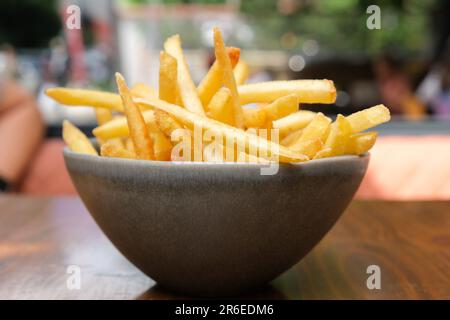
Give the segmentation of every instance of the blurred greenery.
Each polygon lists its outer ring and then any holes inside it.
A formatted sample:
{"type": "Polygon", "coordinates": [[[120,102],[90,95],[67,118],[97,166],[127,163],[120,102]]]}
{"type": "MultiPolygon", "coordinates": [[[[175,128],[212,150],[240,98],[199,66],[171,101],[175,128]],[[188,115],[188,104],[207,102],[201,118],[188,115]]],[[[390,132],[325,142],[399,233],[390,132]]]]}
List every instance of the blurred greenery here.
{"type": "MultiPolygon", "coordinates": [[[[325,0],[245,0],[235,1],[213,0],[120,0],[132,4],[153,4],[157,3],[176,4],[200,3],[204,4],[225,3],[239,3],[241,11],[245,17],[245,21],[251,28],[254,34],[252,42],[239,43],[239,39],[235,39],[236,45],[266,49],[272,49],[279,48],[284,35],[295,35],[296,40],[294,45],[285,49],[298,50],[305,39],[316,39],[323,51],[344,52],[375,54],[388,50],[404,54],[413,54],[422,53],[429,43],[432,23],[431,13],[438,0],[380,0],[375,2],[381,9],[382,30],[369,30],[366,26],[366,21],[369,16],[366,12],[368,6],[375,3],[371,0],[341,0],[337,1],[325,0]],[[288,6],[294,4],[294,9],[287,13],[280,9],[286,2],[288,6]]],[[[182,22],[172,22],[172,24],[182,24],[182,22]]]]}

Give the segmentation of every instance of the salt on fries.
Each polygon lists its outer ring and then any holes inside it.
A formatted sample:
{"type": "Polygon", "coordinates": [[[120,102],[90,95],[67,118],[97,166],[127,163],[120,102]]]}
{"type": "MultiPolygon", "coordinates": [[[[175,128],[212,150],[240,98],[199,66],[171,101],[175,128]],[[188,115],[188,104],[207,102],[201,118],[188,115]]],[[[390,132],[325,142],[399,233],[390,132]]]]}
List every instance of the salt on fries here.
{"type": "MultiPolygon", "coordinates": [[[[286,162],[298,162],[348,154],[359,155],[372,149],[378,133],[365,131],[390,120],[390,112],[384,105],[378,105],[346,116],[338,115],[335,121],[321,113],[299,109],[301,104],[316,103],[333,104],[336,98],[336,88],[331,80],[293,80],[246,84],[250,71],[249,65],[240,58],[240,48],[226,47],[219,29],[214,28],[214,45],[216,60],[198,86],[194,84],[182,49],[180,36],[176,35],[167,39],[160,54],[159,91],[141,82],[129,88],[121,74],[115,74],[119,94],[92,90],[61,88],[49,88],[45,94],[64,105],[94,107],[98,125],[92,132],[99,142],[101,156],[132,159],[172,161],[239,162],[268,163],[273,161],[286,162]],[[180,145],[180,140],[188,146],[180,145]]],[[[97,151],[86,136],[68,121],[63,122],[63,137],[70,150],[80,153],[98,155],[97,151]]]]}

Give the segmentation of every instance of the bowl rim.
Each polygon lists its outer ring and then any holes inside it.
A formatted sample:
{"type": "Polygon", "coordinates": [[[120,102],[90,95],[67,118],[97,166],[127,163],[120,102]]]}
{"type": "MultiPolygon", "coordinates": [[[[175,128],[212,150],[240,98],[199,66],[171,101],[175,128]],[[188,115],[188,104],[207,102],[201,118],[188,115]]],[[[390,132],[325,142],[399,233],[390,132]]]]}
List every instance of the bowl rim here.
{"type": "MultiPolygon", "coordinates": [[[[217,163],[211,162],[189,161],[171,161],[149,160],[133,159],[123,158],[105,157],[81,153],[70,150],[68,146],[64,146],[63,152],[64,158],[72,159],[76,161],[82,160],[92,162],[94,163],[115,164],[135,166],[137,165],[145,167],[152,167],[156,166],[163,167],[218,167],[236,167],[263,168],[268,166],[270,164],[264,163],[234,162],[221,162],[217,163]]],[[[338,162],[359,159],[361,160],[370,158],[370,152],[359,155],[345,155],[335,156],[318,159],[313,159],[302,162],[278,163],[279,166],[305,166],[338,162]]]]}

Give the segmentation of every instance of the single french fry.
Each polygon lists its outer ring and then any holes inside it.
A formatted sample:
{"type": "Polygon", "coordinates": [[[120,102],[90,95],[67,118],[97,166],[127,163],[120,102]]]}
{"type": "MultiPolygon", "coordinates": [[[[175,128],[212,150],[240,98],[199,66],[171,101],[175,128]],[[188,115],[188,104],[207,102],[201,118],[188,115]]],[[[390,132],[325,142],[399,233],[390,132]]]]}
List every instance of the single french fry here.
{"type": "MultiPolygon", "coordinates": [[[[200,83],[197,89],[199,96],[203,106],[207,106],[214,95],[221,87],[223,84],[222,72],[217,60],[216,60],[200,83]]],[[[239,60],[240,54],[240,49],[233,47],[228,47],[227,50],[232,66],[235,67],[239,60]]]]}
{"type": "Polygon", "coordinates": [[[164,44],[165,51],[172,56],[177,60],[177,81],[179,93],[184,106],[187,110],[200,115],[205,115],[204,110],[193,81],[181,46],[181,40],[179,35],[174,35],[166,40],[164,44]]]}
{"type": "Polygon", "coordinates": [[[290,133],[306,127],[315,116],[316,113],[311,111],[305,110],[300,110],[287,116],[279,119],[272,122],[272,127],[278,129],[280,134],[280,138],[286,137],[290,133]]]}
{"type": "Polygon", "coordinates": [[[262,107],[258,107],[254,108],[247,108],[243,109],[244,115],[244,119],[245,127],[248,128],[264,128],[267,122],[267,118],[266,113],[262,107]]]}
{"type": "MultiPolygon", "coordinates": [[[[94,137],[106,140],[123,137],[129,137],[130,133],[126,116],[121,116],[114,119],[109,122],[95,128],[93,131],[94,137]]],[[[151,123],[155,123],[155,118],[153,110],[146,110],[141,113],[146,124],[151,123]]]]}
{"type": "Polygon", "coordinates": [[[159,82],[159,98],[175,105],[177,101],[177,93],[178,89],[177,84],[177,60],[169,54],[161,50],[160,55],[160,59],[159,82]]]}
{"type": "Polygon", "coordinates": [[[218,91],[213,97],[210,102],[207,109],[208,111],[207,113],[208,117],[213,119],[230,125],[234,125],[234,109],[233,109],[231,93],[229,89],[224,87],[218,91]]]}
{"type": "Polygon", "coordinates": [[[120,147],[113,143],[111,143],[107,142],[101,146],[101,155],[106,157],[125,158],[132,159],[136,158],[135,154],[132,152],[126,149],[120,147]]]}
{"type": "Polygon", "coordinates": [[[84,133],[67,120],[64,120],[63,125],[63,129],[62,134],[63,138],[69,149],[75,152],[92,155],[98,155],[98,153],[84,133]]]}
{"type": "Polygon", "coordinates": [[[221,32],[218,28],[214,28],[214,43],[216,60],[221,70],[222,74],[223,85],[229,89],[231,93],[231,97],[234,113],[234,125],[238,128],[244,128],[244,117],[242,108],[240,102],[235,79],[234,80],[233,68],[224,43],[221,32]]]}
{"type": "Polygon", "coordinates": [[[352,135],[352,130],[351,126],[349,122],[345,117],[340,114],[338,114],[336,121],[332,123],[329,134],[324,145],[324,148],[331,148],[331,156],[335,156],[342,155],[346,153],[349,140],[351,133],[352,135]]]}
{"type": "Polygon", "coordinates": [[[331,119],[325,116],[323,113],[319,112],[315,116],[311,122],[302,130],[302,133],[298,139],[295,143],[299,143],[303,141],[307,141],[312,140],[319,138],[323,143],[327,139],[330,129],[331,119]]]}
{"type": "Polygon", "coordinates": [[[137,159],[142,159],[149,160],[154,159],[153,146],[143,117],[138,107],[134,102],[124,79],[120,73],[116,73],[116,80],[119,91],[122,98],[125,112],[127,119],[130,135],[133,141],[137,159]]]}
{"type": "Polygon", "coordinates": [[[170,104],[158,99],[144,99],[136,98],[135,101],[140,104],[159,109],[166,112],[193,130],[196,126],[208,130],[212,133],[218,135],[223,135],[226,139],[230,139],[245,146],[246,150],[252,148],[258,150],[259,155],[270,155],[273,157],[277,157],[280,162],[296,162],[307,161],[308,157],[302,154],[289,150],[289,149],[278,144],[245,132],[243,130],[232,127],[209,118],[200,116],[194,113],[188,111],[178,106],[170,104]]]}
{"type": "Polygon", "coordinates": [[[377,132],[368,132],[366,133],[359,133],[351,135],[349,143],[347,147],[346,153],[358,155],[363,154],[371,149],[374,145],[376,141],[377,137],[377,132]]]}
{"type": "MultiPolygon", "coordinates": [[[[61,88],[57,87],[55,88],[50,88],[45,91],[46,95],[52,98],[59,103],[68,106],[90,106],[90,107],[107,109],[123,113],[124,111],[121,96],[115,93],[83,89],[61,88]]],[[[131,90],[132,96],[143,98],[154,97],[154,98],[158,97],[153,88],[141,83],[137,83],[131,90]]]]}
{"type": "Polygon", "coordinates": [[[234,76],[236,80],[237,85],[241,85],[245,84],[248,78],[250,73],[250,69],[248,63],[242,60],[240,60],[236,65],[234,69],[234,76]]]}
{"type": "Polygon", "coordinates": [[[297,141],[293,144],[289,146],[290,149],[303,154],[307,155],[310,159],[314,157],[323,147],[323,143],[321,139],[320,138],[316,138],[311,140],[297,141]]]}
{"type": "Polygon", "coordinates": [[[175,119],[167,113],[161,110],[157,109],[154,112],[156,124],[161,131],[168,137],[171,138],[173,132],[178,129],[183,129],[183,126],[175,119]]]}
{"type": "Polygon", "coordinates": [[[316,155],[312,158],[315,159],[320,159],[324,158],[329,157],[332,155],[332,149],[330,148],[324,148],[316,153],[316,155]]]}
{"type": "Polygon", "coordinates": [[[354,133],[357,133],[368,129],[378,125],[386,122],[390,120],[390,113],[389,109],[384,106],[380,104],[373,107],[369,108],[363,110],[352,114],[346,117],[351,126],[354,133]]]}
{"type": "Polygon", "coordinates": [[[119,95],[112,93],[108,92],[104,92],[92,90],[77,89],[63,88],[50,88],[45,91],[46,95],[52,98],[59,103],[64,105],[75,106],[90,106],[98,108],[104,108],[118,111],[123,112],[122,100],[119,95]]]}
{"type": "Polygon", "coordinates": [[[299,103],[326,103],[324,104],[334,103],[336,99],[336,89],[332,81],[328,80],[291,80],[287,81],[273,81],[242,85],[238,87],[238,91],[241,104],[271,102],[283,96],[294,93],[299,96],[299,103]]]}
{"type": "Polygon", "coordinates": [[[161,161],[169,161],[171,157],[172,144],[169,138],[157,127],[154,128],[152,124],[148,126],[150,138],[152,139],[155,159],[161,161]]]}
{"type": "Polygon", "coordinates": [[[284,96],[277,99],[271,103],[263,107],[262,108],[266,114],[266,121],[272,122],[273,121],[284,117],[295,112],[299,110],[299,99],[297,94],[290,94],[285,96],[284,96]]]}

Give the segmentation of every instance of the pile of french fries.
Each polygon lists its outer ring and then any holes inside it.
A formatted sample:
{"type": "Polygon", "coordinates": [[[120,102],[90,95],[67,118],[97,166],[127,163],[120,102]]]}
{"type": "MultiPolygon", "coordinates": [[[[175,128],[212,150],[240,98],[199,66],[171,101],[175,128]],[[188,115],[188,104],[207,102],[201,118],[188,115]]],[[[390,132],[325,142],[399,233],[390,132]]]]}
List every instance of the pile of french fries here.
{"type": "MultiPolygon", "coordinates": [[[[371,149],[377,138],[377,132],[366,130],[390,120],[389,110],[381,104],[347,116],[338,115],[335,121],[320,113],[300,109],[301,104],[315,103],[330,104],[335,102],[336,90],[331,80],[307,80],[275,81],[260,83],[246,84],[249,73],[248,63],[240,59],[240,48],[225,46],[220,30],[215,27],[214,34],[215,61],[201,82],[196,86],[193,81],[182,49],[181,38],[177,35],[168,38],[160,55],[159,84],[158,90],[144,84],[137,84],[129,88],[121,75],[117,73],[116,78],[119,94],[79,89],[53,88],[47,90],[46,94],[63,105],[74,106],[89,106],[94,107],[98,125],[93,131],[100,147],[100,156],[147,160],[170,161],[245,162],[267,163],[272,161],[287,162],[298,162],[347,154],[360,155],[371,149]]],[[[99,154],[86,136],[68,121],[63,122],[63,138],[70,149],[77,152],[93,155],[99,154]]]]}

